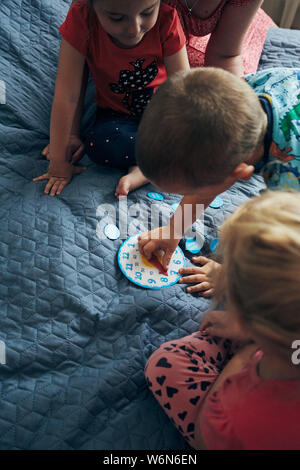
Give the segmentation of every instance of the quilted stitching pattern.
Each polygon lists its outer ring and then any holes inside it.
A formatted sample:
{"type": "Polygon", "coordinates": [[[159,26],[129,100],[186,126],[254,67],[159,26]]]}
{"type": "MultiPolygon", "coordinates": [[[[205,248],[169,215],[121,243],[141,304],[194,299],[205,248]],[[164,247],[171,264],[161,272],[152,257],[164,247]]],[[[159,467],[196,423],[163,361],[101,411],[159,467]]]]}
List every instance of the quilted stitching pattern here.
{"type": "Polygon", "coordinates": [[[267,34],[259,65],[259,69],[263,69],[273,67],[300,67],[300,30],[289,30],[281,28],[270,28],[267,34]]]}
{"type": "MultiPolygon", "coordinates": [[[[73,180],[60,197],[52,198],[42,194],[44,183],[35,184],[30,180],[48,167],[39,153],[48,140],[49,117],[55,79],[59,39],[57,29],[68,9],[68,1],[12,0],[0,3],[0,79],[6,84],[6,105],[0,105],[0,169],[1,199],[0,254],[1,258],[0,301],[0,339],[6,343],[6,365],[0,365],[0,449],[181,449],[187,446],[147,390],[143,370],[147,358],[161,343],[196,331],[209,302],[186,294],[184,286],[177,285],[160,291],[147,291],[128,283],[117,267],[116,254],[122,241],[99,240],[96,236],[96,209],[101,202],[116,205],[113,193],[121,172],[96,167],[87,160],[88,171],[73,180]]],[[[221,210],[207,209],[205,217],[206,242],[203,252],[207,252],[210,240],[216,236],[218,226],[239,205],[263,187],[259,176],[246,183],[239,183],[223,195],[224,205],[221,210]]],[[[147,187],[132,193],[129,198],[129,206],[143,201],[149,209],[151,203],[145,194],[152,188],[147,187]]],[[[93,113],[93,87],[90,83],[84,120],[85,130],[93,113]]],[[[170,204],[179,198],[174,195],[165,195],[165,203],[170,204]]]]}

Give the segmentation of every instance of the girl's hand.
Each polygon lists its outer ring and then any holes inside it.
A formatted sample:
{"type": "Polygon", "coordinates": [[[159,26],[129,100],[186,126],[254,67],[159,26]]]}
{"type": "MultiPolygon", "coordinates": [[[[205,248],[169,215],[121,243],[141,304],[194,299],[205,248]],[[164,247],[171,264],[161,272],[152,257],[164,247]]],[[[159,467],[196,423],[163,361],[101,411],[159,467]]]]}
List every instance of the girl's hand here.
{"type": "Polygon", "coordinates": [[[234,314],[229,311],[219,311],[210,311],[205,317],[200,325],[199,330],[212,336],[234,340],[241,342],[250,342],[251,339],[248,333],[241,325],[234,314]]]}
{"type": "Polygon", "coordinates": [[[207,297],[211,297],[214,293],[214,284],[213,280],[216,273],[220,270],[221,266],[220,264],[208,258],[201,256],[197,257],[193,257],[192,260],[194,263],[198,263],[202,264],[202,267],[191,266],[186,268],[182,268],[177,272],[185,276],[178,281],[182,284],[191,283],[196,285],[187,288],[187,292],[192,293],[199,292],[199,296],[207,297]]]}
{"type": "MultiPolygon", "coordinates": [[[[69,141],[66,152],[68,160],[73,164],[81,159],[84,153],[85,148],[83,143],[79,136],[77,135],[70,135],[69,141]]],[[[48,160],[50,160],[50,155],[49,151],[50,145],[48,144],[41,152],[44,157],[48,160]]]]}
{"type": "Polygon", "coordinates": [[[59,195],[67,184],[71,181],[73,175],[82,173],[88,168],[84,167],[76,167],[69,163],[64,163],[61,165],[55,164],[55,165],[51,162],[48,169],[48,172],[32,180],[35,182],[47,179],[49,180],[44,190],[44,194],[49,194],[49,192],[51,196],[59,195]]]}

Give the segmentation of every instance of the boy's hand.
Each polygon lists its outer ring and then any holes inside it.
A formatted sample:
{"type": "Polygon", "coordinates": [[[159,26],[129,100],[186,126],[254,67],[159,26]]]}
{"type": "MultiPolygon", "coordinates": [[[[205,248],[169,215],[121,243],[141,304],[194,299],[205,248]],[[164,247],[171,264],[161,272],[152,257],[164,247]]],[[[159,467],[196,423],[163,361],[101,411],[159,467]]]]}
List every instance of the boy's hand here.
{"type": "Polygon", "coordinates": [[[145,233],[139,237],[139,247],[140,253],[150,260],[153,254],[160,249],[164,251],[164,255],[162,261],[162,265],[165,270],[167,270],[174,251],[175,251],[180,239],[170,239],[170,226],[164,226],[145,233]]]}
{"type": "Polygon", "coordinates": [[[67,184],[71,181],[73,175],[83,173],[86,169],[86,167],[76,167],[69,163],[65,163],[61,165],[55,164],[55,165],[51,162],[48,169],[48,172],[32,180],[35,182],[47,179],[49,180],[44,190],[45,195],[50,193],[50,197],[51,196],[59,195],[67,184]]]}
{"type": "Polygon", "coordinates": [[[191,267],[182,268],[178,271],[180,275],[181,274],[185,275],[185,277],[180,279],[179,283],[183,284],[188,283],[196,283],[195,285],[187,288],[187,292],[192,293],[199,292],[199,296],[207,297],[211,297],[214,293],[214,275],[218,272],[221,267],[220,264],[208,258],[201,256],[197,257],[193,257],[192,260],[194,263],[198,263],[202,264],[202,267],[190,266],[191,267]]]}
{"type": "MultiPolygon", "coordinates": [[[[68,160],[73,164],[81,159],[84,153],[85,148],[83,143],[79,136],[75,135],[70,135],[69,141],[66,152],[68,160]]],[[[50,146],[49,143],[41,152],[44,157],[48,160],[50,160],[50,154],[49,150],[50,146]]]]}
{"type": "Polygon", "coordinates": [[[201,331],[212,336],[234,340],[241,342],[250,342],[251,339],[248,333],[242,327],[233,314],[229,311],[222,311],[219,310],[215,311],[210,311],[205,317],[201,323],[199,329],[201,331]]]}

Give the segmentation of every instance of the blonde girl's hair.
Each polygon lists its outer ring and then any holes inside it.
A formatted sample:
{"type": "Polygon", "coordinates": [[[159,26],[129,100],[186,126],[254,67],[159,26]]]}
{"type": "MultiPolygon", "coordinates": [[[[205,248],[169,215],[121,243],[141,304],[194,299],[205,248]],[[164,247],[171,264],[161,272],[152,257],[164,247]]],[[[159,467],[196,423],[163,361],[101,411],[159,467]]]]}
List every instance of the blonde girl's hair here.
{"type": "MultiPolygon", "coordinates": [[[[254,198],[239,208],[221,227],[219,249],[222,255],[225,283],[225,290],[228,304],[232,306],[239,315],[242,321],[257,335],[285,348],[290,347],[293,340],[300,339],[300,193],[278,191],[268,192],[261,196],[254,198]]],[[[220,285],[221,276],[219,276],[217,291],[221,292],[220,285]]]]}

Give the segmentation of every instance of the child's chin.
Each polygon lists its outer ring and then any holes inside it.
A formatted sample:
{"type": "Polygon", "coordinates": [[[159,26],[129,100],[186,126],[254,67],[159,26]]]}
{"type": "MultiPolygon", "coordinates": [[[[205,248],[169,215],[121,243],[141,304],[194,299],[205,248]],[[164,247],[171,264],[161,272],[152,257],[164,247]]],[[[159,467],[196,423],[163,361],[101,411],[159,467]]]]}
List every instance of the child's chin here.
{"type": "Polygon", "coordinates": [[[124,40],[122,39],[121,41],[117,39],[114,39],[114,41],[119,47],[124,48],[133,48],[139,45],[139,44],[142,40],[144,36],[139,37],[141,38],[135,39],[128,39],[124,40]]]}

